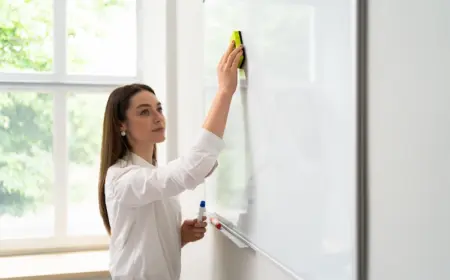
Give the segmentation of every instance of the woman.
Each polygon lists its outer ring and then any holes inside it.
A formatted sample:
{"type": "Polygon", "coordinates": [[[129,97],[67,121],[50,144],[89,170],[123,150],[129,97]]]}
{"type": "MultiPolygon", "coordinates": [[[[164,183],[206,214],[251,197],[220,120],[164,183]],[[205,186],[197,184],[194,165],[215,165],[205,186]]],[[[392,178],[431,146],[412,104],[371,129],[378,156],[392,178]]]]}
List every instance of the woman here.
{"type": "Polygon", "coordinates": [[[110,237],[110,272],[113,279],[143,279],[172,280],[179,279],[181,267],[180,260],[182,247],[188,243],[201,239],[206,229],[205,221],[188,220],[181,223],[181,212],[177,195],[187,189],[194,189],[212,172],[219,154],[223,148],[224,144],[222,139],[232,98],[237,86],[237,66],[242,53],[242,47],[236,48],[232,42],[217,66],[219,88],[205,121],[197,142],[185,156],[171,162],[167,166],[157,167],[156,144],[165,140],[165,122],[161,105],[152,89],[146,85],[134,84],[118,88],[111,93],[107,103],[104,118],[99,187],[99,201],[101,215],[106,229],[110,237]]]}

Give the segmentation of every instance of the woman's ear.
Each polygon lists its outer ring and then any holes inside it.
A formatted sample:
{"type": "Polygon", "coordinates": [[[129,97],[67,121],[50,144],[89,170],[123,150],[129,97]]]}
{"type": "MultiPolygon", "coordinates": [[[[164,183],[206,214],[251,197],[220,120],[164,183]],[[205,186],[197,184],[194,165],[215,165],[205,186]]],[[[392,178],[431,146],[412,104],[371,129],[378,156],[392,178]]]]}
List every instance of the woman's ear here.
{"type": "Polygon", "coordinates": [[[120,126],[120,132],[126,132],[127,131],[127,127],[125,123],[121,123],[120,126]]]}
{"type": "Polygon", "coordinates": [[[127,129],[127,124],[124,122],[120,122],[120,131],[128,130],[127,129]]]}

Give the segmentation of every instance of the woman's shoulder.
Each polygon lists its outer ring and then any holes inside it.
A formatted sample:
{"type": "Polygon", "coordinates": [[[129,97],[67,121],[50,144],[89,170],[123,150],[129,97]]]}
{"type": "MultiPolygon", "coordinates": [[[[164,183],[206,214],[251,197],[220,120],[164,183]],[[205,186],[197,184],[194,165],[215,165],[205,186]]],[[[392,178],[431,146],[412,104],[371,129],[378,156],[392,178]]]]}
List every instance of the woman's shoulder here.
{"type": "Polygon", "coordinates": [[[123,175],[131,171],[132,170],[134,170],[142,168],[141,166],[133,164],[130,160],[124,159],[119,159],[118,161],[108,168],[106,175],[105,183],[107,184],[111,184],[123,175]]]}

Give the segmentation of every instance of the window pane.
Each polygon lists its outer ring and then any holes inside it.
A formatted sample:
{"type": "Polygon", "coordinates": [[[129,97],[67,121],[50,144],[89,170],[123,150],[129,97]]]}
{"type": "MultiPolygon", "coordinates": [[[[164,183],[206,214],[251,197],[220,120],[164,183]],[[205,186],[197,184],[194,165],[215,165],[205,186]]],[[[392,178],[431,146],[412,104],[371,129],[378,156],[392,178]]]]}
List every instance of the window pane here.
{"type": "Polygon", "coordinates": [[[89,235],[106,234],[99,212],[97,190],[103,119],[104,110],[108,96],[107,94],[96,94],[70,94],[68,97],[68,130],[69,152],[69,188],[68,231],[69,235],[89,235]]]}
{"type": "Polygon", "coordinates": [[[53,170],[52,147],[53,100],[51,95],[35,93],[0,93],[0,223],[0,239],[9,239],[43,237],[53,236],[54,230],[53,181],[53,170]]]}
{"type": "Polygon", "coordinates": [[[47,72],[52,70],[53,34],[53,9],[52,0],[29,1],[19,0],[10,1],[0,0],[0,72],[47,72]]]}
{"type": "Polygon", "coordinates": [[[68,73],[73,74],[107,75],[116,76],[136,76],[136,11],[135,0],[68,0],[68,73]]]}

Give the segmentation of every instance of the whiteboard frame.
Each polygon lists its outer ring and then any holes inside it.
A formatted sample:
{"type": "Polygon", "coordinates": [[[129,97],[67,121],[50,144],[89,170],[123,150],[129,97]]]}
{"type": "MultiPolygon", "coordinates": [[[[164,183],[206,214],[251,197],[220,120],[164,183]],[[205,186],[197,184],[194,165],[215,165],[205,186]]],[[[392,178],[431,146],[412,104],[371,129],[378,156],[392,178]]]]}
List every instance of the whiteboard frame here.
{"type": "Polygon", "coordinates": [[[369,222],[368,209],[368,204],[369,200],[368,193],[368,105],[368,34],[369,30],[368,21],[368,0],[356,0],[356,9],[356,51],[357,63],[356,67],[357,93],[357,165],[357,205],[356,209],[357,219],[357,244],[356,248],[357,252],[357,260],[356,275],[358,280],[369,280],[368,261],[368,254],[369,248],[368,243],[369,231],[368,226],[369,222]]]}
{"type": "Polygon", "coordinates": [[[221,223],[221,227],[220,231],[232,241],[234,244],[240,248],[249,248],[257,252],[265,257],[281,269],[282,269],[284,273],[289,275],[292,279],[299,280],[306,280],[297,275],[290,269],[284,265],[279,261],[266,252],[249,240],[238,231],[232,223],[231,223],[225,218],[214,212],[214,217],[218,219],[221,223]]]}
{"type": "MultiPolygon", "coordinates": [[[[368,240],[369,236],[368,195],[368,109],[368,37],[368,0],[355,0],[356,24],[356,51],[355,55],[356,59],[356,80],[357,128],[356,134],[357,136],[356,158],[357,165],[356,210],[356,280],[368,280],[368,255],[369,251],[368,240]]],[[[218,213],[212,214],[220,221],[224,229],[227,233],[236,238],[253,250],[266,257],[286,273],[296,280],[302,280],[302,278],[286,267],[276,259],[269,255],[240,233],[232,223],[218,213]]]]}

